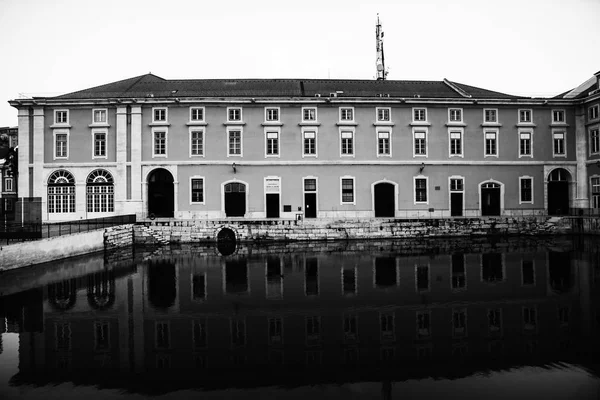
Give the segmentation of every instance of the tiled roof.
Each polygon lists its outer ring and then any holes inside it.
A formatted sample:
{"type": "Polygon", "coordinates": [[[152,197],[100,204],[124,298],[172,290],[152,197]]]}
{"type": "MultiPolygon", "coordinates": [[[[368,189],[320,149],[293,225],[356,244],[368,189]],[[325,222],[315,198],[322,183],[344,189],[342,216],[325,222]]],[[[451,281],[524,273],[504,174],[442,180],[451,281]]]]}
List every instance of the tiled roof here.
{"type": "Polygon", "coordinates": [[[461,92],[451,86],[454,85],[473,98],[511,99],[518,97],[461,84],[443,81],[347,80],[323,79],[213,79],[167,80],[151,74],[136,77],[59,96],[53,99],[90,99],[166,97],[313,97],[318,94],[327,97],[331,93],[340,92],[337,97],[375,97],[385,95],[392,97],[409,98],[417,97],[428,98],[466,98],[461,92]]]}

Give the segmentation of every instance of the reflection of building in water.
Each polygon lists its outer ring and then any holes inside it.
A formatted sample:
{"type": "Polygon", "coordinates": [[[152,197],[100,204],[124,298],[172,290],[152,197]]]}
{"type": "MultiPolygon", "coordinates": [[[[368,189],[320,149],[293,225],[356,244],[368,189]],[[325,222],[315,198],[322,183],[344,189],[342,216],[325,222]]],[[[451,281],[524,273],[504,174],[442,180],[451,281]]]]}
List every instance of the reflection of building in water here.
{"type": "MultiPolygon", "coordinates": [[[[119,279],[107,271],[55,283],[44,288],[43,333],[21,343],[21,373],[57,368],[75,371],[92,370],[153,373],[158,370],[204,369],[207,377],[220,369],[319,370],[326,374],[333,367],[348,370],[436,365],[478,365],[504,361],[508,365],[529,360],[560,361],[589,345],[587,339],[599,334],[596,308],[600,301],[598,266],[554,252],[506,253],[482,253],[441,256],[364,256],[295,254],[263,258],[235,256],[194,258],[185,257],[149,262],[132,274],[119,279]]],[[[196,385],[211,385],[208,381],[197,380],[196,385]]]]}

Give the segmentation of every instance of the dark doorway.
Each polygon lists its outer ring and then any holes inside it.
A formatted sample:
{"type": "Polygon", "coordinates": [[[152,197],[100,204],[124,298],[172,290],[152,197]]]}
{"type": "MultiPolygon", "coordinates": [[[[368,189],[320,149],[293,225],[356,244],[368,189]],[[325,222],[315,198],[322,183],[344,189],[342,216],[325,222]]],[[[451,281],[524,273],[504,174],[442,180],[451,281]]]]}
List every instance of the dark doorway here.
{"type": "Polygon", "coordinates": [[[561,215],[568,214],[569,210],[569,179],[570,175],[569,172],[561,168],[559,168],[552,171],[549,176],[547,189],[548,195],[548,215],[561,215]]]}
{"type": "Polygon", "coordinates": [[[462,192],[460,193],[451,193],[450,197],[451,205],[451,216],[462,216],[463,214],[463,194],[462,192]]]}
{"type": "Polygon", "coordinates": [[[225,194],[225,213],[227,217],[242,217],[245,215],[246,207],[246,185],[242,183],[235,182],[226,184],[224,188],[225,194]]]}
{"type": "Polygon", "coordinates": [[[173,184],[174,180],[170,172],[164,169],[160,168],[152,171],[148,177],[148,216],[153,215],[157,217],[164,217],[171,218],[174,214],[174,188],[173,184]]]}
{"type": "Polygon", "coordinates": [[[150,261],[148,267],[148,297],[151,305],[158,309],[167,309],[175,304],[177,292],[177,276],[175,264],[168,261],[150,261]]]}
{"type": "Polygon", "coordinates": [[[316,179],[310,178],[306,178],[304,181],[304,196],[305,218],[317,218],[317,184],[316,179]]]}
{"type": "Polygon", "coordinates": [[[227,260],[225,266],[225,284],[226,292],[231,294],[244,293],[248,292],[248,273],[246,261],[245,259],[240,259],[238,260],[227,260]]]}
{"type": "Polygon", "coordinates": [[[397,285],[397,278],[396,261],[394,257],[375,257],[375,283],[376,287],[381,288],[391,287],[397,285]]]}
{"type": "Polygon", "coordinates": [[[269,218],[279,218],[280,214],[279,199],[279,195],[278,193],[274,194],[272,193],[268,193],[270,194],[266,194],[266,217],[269,218]]]}
{"type": "Polygon", "coordinates": [[[501,192],[500,185],[495,183],[488,182],[481,185],[481,208],[482,216],[499,216],[501,209],[501,192]]]}
{"type": "Polygon", "coordinates": [[[394,185],[390,183],[377,183],[374,188],[374,205],[375,217],[395,217],[395,194],[394,185]]]}

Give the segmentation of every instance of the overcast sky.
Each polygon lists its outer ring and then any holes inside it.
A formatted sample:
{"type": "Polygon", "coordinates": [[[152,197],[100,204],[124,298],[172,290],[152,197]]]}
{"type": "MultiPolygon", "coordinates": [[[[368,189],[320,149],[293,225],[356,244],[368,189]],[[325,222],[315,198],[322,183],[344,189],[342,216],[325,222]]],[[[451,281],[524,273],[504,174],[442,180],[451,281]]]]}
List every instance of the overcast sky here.
{"type": "Polygon", "coordinates": [[[385,33],[384,42],[388,80],[449,80],[512,94],[532,96],[552,96],[575,87],[600,70],[600,0],[361,0],[246,1],[130,0],[0,0],[0,126],[17,125],[17,111],[6,103],[22,95],[51,96],[83,89],[151,72],[166,79],[219,78],[322,78],[373,79],[376,73],[375,26],[378,12],[385,33]]]}

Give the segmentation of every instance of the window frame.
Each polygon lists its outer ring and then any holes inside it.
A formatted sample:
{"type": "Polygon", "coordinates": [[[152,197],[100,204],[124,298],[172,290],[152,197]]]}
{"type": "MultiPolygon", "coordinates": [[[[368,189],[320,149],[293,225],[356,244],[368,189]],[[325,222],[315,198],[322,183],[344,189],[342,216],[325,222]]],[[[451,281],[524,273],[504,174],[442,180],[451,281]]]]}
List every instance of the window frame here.
{"type": "Polygon", "coordinates": [[[449,145],[448,149],[449,153],[448,154],[449,158],[455,157],[464,158],[464,129],[462,128],[450,128],[452,129],[448,129],[448,145],[449,145]],[[460,153],[453,154],[452,151],[453,150],[452,143],[453,137],[452,139],[452,134],[456,134],[457,132],[460,136],[460,153]]]}
{"type": "Polygon", "coordinates": [[[69,109],[55,109],[53,113],[54,117],[54,125],[69,125],[70,117],[69,113],[70,115],[69,109]],[[59,121],[58,118],[59,113],[65,113],[65,121],[59,121]]]}
{"type": "Polygon", "coordinates": [[[168,158],[168,130],[165,126],[160,128],[152,128],[151,133],[152,131],[152,158],[168,158]],[[164,154],[157,154],[156,150],[156,135],[159,133],[163,133],[165,134],[164,141],[164,154]]]}
{"type": "Polygon", "coordinates": [[[205,111],[205,107],[201,106],[193,106],[189,107],[189,122],[192,123],[205,122],[205,115],[206,117],[205,111]],[[198,111],[196,110],[201,110],[202,114],[202,118],[200,119],[194,119],[193,117],[194,111],[198,111]]]}
{"type": "Polygon", "coordinates": [[[65,160],[69,159],[70,137],[70,130],[66,129],[64,130],[53,130],[53,160],[65,160]],[[65,135],[66,139],[65,151],[66,155],[62,156],[63,155],[59,156],[57,154],[57,136],[59,136],[60,135],[65,135]]]}
{"type": "Polygon", "coordinates": [[[190,128],[189,129],[189,156],[190,158],[201,157],[205,157],[205,143],[206,145],[205,136],[205,129],[202,127],[192,127],[190,128]],[[193,140],[194,140],[193,136],[195,132],[199,132],[201,135],[201,150],[199,154],[194,154],[193,151],[194,147],[193,144],[193,140]]]}
{"type": "Polygon", "coordinates": [[[567,158],[567,131],[564,129],[553,129],[551,133],[552,133],[552,151],[553,157],[567,158]],[[556,151],[556,147],[555,143],[556,137],[554,136],[559,134],[563,135],[562,141],[563,153],[557,153],[556,151]]]}
{"type": "Polygon", "coordinates": [[[356,205],[356,177],[352,176],[345,175],[340,177],[340,205],[356,205]],[[352,182],[352,201],[350,202],[342,200],[344,199],[343,192],[343,186],[344,180],[351,180],[352,182]]]}
{"type": "Polygon", "coordinates": [[[352,127],[345,127],[339,129],[339,151],[340,157],[355,157],[355,129],[352,127]],[[351,133],[351,145],[352,149],[351,153],[345,153],[343,152],[344,148],[343,143],[343,134],[348,132],[351,133]]]}
{"type": "Polygon", "coordinates": [[[226,119],[228,123],[242,123],[243,121],[243,108],[241,107],[227,107],[226,111],[227,115],[226,114],[227,119],[226,119]],[[231,119],[231,112],[238,110],[239,112],[239,119],[231,119]]]}
{"type": "Polygon", "coordinates": [[[485,129],[483,130],[484,138],[483,142],[484,150],[484,158],[487,157],[494,157],[498,158],[499,156],[499,130],[497,129],[485,129]],[[488,141],[487,134],[492,132],[495,136],[494,140],[495,142],[495,153],[493,154],[488,154],[487,151],[487,139],[488,141]]]}
{"type": "Polygon", "coordinates": [[[352,107],[342,106],[344,107],[339,107],[339,113],[338,111],[339,117],[339,122],[342,123],[354,123],[355,121],[355,109],[356,108],[352,107]],[[350,119],[343,119],[342,117],[344,113],[342,112],[344,111],[348,111],[348,109],[351,113],[352,118],[350,119]]]}
{"type": "Polygon", "coordinates": [[[415,123],[425,123],[428,121],[427,108],[425,107],[413,107],[412,110],[412,122],[415,123]],[[424,119],[419,119],[415,118],[416,114],[417,111],[421,111],[422,110],[424,115],[424,119]]]}
{"type": "Polygon", "coordinates": [[[463,123],[463,108],[456,108],[452,107],[454,108],[448,108],[448,122],[451,123],[463,123]],[[452,113],[454,112],[458,112],[460,117],[458,120],[456,120],[452,119],[452,113]]]}
{"type": "Polygon", "coordinates": [[[281,114],[280,107],[267,106],[269,107],[264,107],[264,122],[267,123],[279,123],[281,119],[281,114]],[[269,115],[270,113],[271,112],[275,112],[277,117],[276,119],[270,119],[269,115]]]}
{"type": "Polygon", "coordinates": [[[243,157],[243,129],[240,125],[235,127],[228,127],[226,130],[227,138],[225,142],[227,154],[227,157],[243,157]],[[230,145],[230,138],[231,132],[235,132],[233,131],[239,131],[240,135],[240,152],[239,154],[231,153],[230,150],[231,150],[230,145]]]}
{"type": "Polygon", "coordinates": [[[525,175],[519,177],[519,204],[534,204],[534,178],[531,176],[525,175]],[[530,189],[529,187],[531,200],[523,200],[523,184],[522,182],[527,180],[531,181],[530,182],[530,189]]]}
{"type": "Polygon", "coordinates": [[[587,111],[588,111],[587,115],[588,119],[589,122],[594,121],[600,119],[600,104],[596,104],[589,107],[588,107],[587,111]]]}
{"type": "Polygon", "coordinates": [[[392,131],[391,127],[378,127],[376,130],[376,145],[377,157],[392,157],[392,131]],[[387,133],[388,135],[387,141],[388,143],[388,152],[386,153],[381,153],[379,143],[381,139],[379,135],[383,133],[387,133]]]}
{"type": "Polygon", "coordinates": [[[307,123],[317,123],[318,119],[318,114],[317,107],[302,107],[301,110],[301,118],[302,122],[307,123]],[[305,116],[305,111],[307,111],[308,110],[314,110],[314,119],[306,119],[305,116]]]}
{"type": "Polygon", "coordinates": [[[499,115],[498,117],[499,111],[497,108],[484,108],[483,111],[483,124],[497,124],[499,120],[499,115]],[[495,117],[493,121],[488,121],[486,112],[493,112],[494,117],[495,117]]]}
{"type": "Polygon", "coordinates": [[[168,107],[153,107],[152,110],[152,123],[163,124],[169,123],[168,122],[168,107]],[[164,119],[157,119],[157,112],[159,112],[160,111],[164,111],[164,119]]]}
{"type": "Polygon", "coordinates": [[[413,158],[428,158],[428,129],[424,127],[421,127],[417,128],[413,128],[412,131],[412,146],[413,158]],[[425,141],[424,150],[424,154],[417,154],[416,151],[416,134],[419,133],[424,133],[424,143],[425,141]]]}
{"type": "Polygon", "coordinates": [[[596,125],[588,127],[588,136],[589,150],[589,154],[590,156],[595,155],[599,155],[600,153],[600,125],[596,125]],[[596,132],[596,140],[594,140],[592,134],[594,132],[596,132]]]}
{"type": "Polygon", "coordinates": [[[92,129],[91,133],[92,137],[92,159],[107,159],[108,157],[108,131],[105,129],[92,129]],[[99,134],[104,134],[104,155],[100,155],[96,154],[96,144],[97,140],[96,135],[98,135],[99,134]]]}
{"type": "Polygon", "coordinates": [[[302,138],[301,142],[302,152],[302,158],[310,157],[311,158],[317,158],[318,156],[318,130],[315,126],[314,128],[310,127],[312,128],[302,128],[301,131],[302,138]],[[305,146],[306,136],[305,138],[306,133],[314,133],[314,154],[312,153],[307,153],[305,152],[306,148],[305,146]]]}
{"type": "Polygon", "coordinates": [[[279,158],[281,155],[281,129],[272,127],[264,130],[265,158],[279,158]],[[276,148],[277,152],[270,154],[269,151],[269,134],[273,133],[277,134],[276,135],[276,148]]]}
{"type": "MultiPolygon", "coordinates": [[[[206,199],[206,194],[205,190],[206,184],[206,180],[204,176],[197,175],[193,175],[189,177],[189,204],[192,205],[205,205],[206,199]],[[201,180],[202,182],[202,200],[200,201],[193,201],[193,181],[196,180],[201,180]]],[[[206,282],[205,280],[205,284],[206,286],[206,282]]]]}
{"type": "Polygon", "coordinates": [[[518,132],[518,144],[519,158],[526,157],[533,158],[533,139],[534,133],[533,129],[519,129],[518,132]],[[520,136],[524,134],[529,134],[529,153],[523,153],[522,151],[521,144],[521,140],[523,140],[524,139],[520,136]]]}
{"type": "Polygon", "coordinates": [[[378,122],[389,123],[392,121],[391,114],[391,107],[376,107],[376,112],[375,110],[376,116],[376,121],[378,122]],[[387,119],[380,119],[380,111],[384,112],[387,111],[387,119]]]}
{"type": "Polygon", "coordinates": [[[429,203],[429,178],[423,175],[413,176],[413,204],[416,205],[428,205],[429,203]],[[417,201],[417,180],[424,180],[425,182],[425,201],[417,201]]]}
{"type": "Polygon", "coordinates": [[[518,123],[523,124],[532,124],[533,122],[533,109],[518,109],[518,123]],[[523,120],[522,117],[523,116],[522,113],[528,113],[529,117],[528,120],[523,120]]]}
{"type": "Polygon", "coordinates": [[[600,209],[600,174],[594,174],[589,177],[589,188],[590,204],[590,208],[596,209],[600,209]],[[594,186],[597,186],[597,191],[594,191],[594,186]],[[597,184],[595,184],[594,180],[597,180],[597,184]],[[594,205],[595,199],[597,204],[595,204],[594,205]],[[596,200],[595,198],[596,195],[596,200]]]}
{"type": "Polygon", "coordinates": [[[14,192],[14,182],[13,177],[5,177],[4,180],[4,192],[14,192]]]}
{"type": "Polygon", "coordinates": [[[566,114],[565,109],[553,109],[551,110],[552,118],[552,123],[555,124],[562,124],[566,123],[566,114]],[[558,115],[562,115],[562,120],[557,120],[555,117],[558,115]]]}
{"type": "Polygon", "coordinates": [[[109,124],[108,123],[108,109],[106,108],[96,108],[92,109],[92,124],[99,125],[109,124]],[[97,121],[96,118],[96,112],[104,112],[105,120],[103,121],[97,121]]]}

